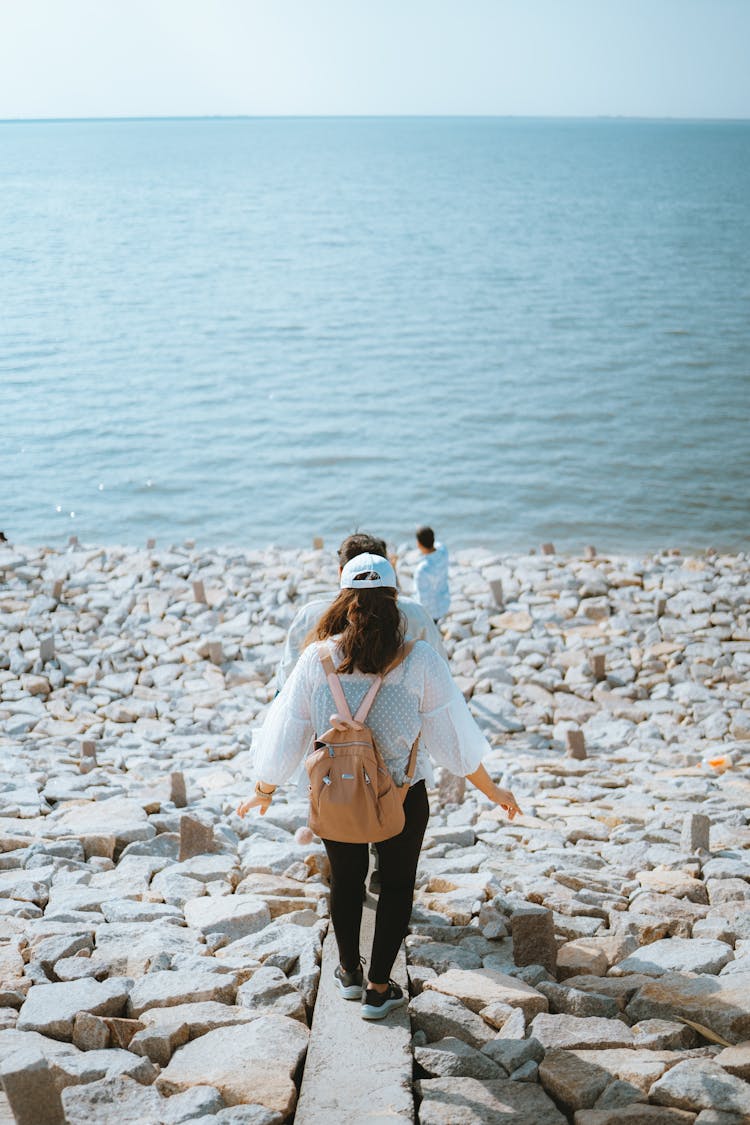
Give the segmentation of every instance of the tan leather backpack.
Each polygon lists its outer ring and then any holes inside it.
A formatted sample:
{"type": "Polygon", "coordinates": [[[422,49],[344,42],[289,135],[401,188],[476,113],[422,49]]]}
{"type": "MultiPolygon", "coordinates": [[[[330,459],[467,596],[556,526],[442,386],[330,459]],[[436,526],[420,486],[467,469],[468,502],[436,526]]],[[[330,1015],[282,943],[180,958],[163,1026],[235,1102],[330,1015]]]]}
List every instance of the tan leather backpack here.
{"type": "Polygon", "coordinates": [[[316,738],[313,751],[305,759],[309,780],[310,809],[309,824],[312,830],[323,839],[353,843],[377,843],[401,833],[405,822],[403,803],[415,770],[418,739],[413,743],[403,786],[396,786],[375,743],[372,732],[365,721],[384,676],[404,660],[414,646],[412,642],[403,647],[398,657],[382,674],[376,677],[353,718],[331,657],[326,651],[319,655],[338,711],[335,725],[316,738]]]}

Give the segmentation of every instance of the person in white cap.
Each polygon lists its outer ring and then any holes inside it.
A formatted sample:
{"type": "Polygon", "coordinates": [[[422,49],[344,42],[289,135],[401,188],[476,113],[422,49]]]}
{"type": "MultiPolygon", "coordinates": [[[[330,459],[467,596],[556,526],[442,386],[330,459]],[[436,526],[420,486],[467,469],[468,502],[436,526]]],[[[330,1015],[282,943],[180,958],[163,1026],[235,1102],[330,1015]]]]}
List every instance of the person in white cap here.
{"type": "MultiPolygon", "coordinates": [[[[328,609],[338,594],[338,590],[332,590],[330,594],[310,600],[298,610],[289,628],[276,675],[276,687],[280,691],[298,661],[308,635],[328,609]]],[[[399,591],[398,606],[404,617],[405,640],[425,640],[447,661],[440,633],[430,616],[418,601],[404,596],[399,591]]],[[[380,538],[364,532],[356,532],[346,537],[341,543],[337,552],[339,575],[347,562],[358,555],[369,553],[387,557],[386,542],[380,538]]]]}
{"type": "MultiPolygon", "coordinates": [[[[404,783],[413,746],[418,747],[404,803],[405,825],[399,834],[376,844],[380,860],[381,887],[368,975],[361,1011],[364,1019],[380,1019],[406,999],[400,987],[389,976],[410,919],[418,859],[429,814],[426,781],[431,780],[431,769],[423,744],[437,763],[465,777],[512,818],[521,811],[511,791],[497,787],[480,761],[491,748],[475,722],[443,659],[423,640],[404,647],[404,625],[397,603],[395,570],[384,556],[362,553],[342,567],[339,595],[319,622],[286,685],[273,702],[254,741],[255,796],[238,806],[239,816],[257,807],[263,815],[270,806],[276,787],[289,779],[310,747],[314,733],[325,731],[338,716],[331,714],[333,698],[321,657],[331,656],[349,709],[354,715],[378,676],[383,679],[366,720],[396,786],[404,783]]],[[[347,999],[362,998],[364,980],[359,945],[364,886],[368,865],[368,845],[323,839],[331,867],[331,916],[341,961],[334,974],[341,993],[347,999]]]]}
{"type": "MultiPolygon", "coordinates": [[[[339,594],[337,590],[308,602],[298,610],[288,630],[281,658],[276,673],[276,687],[279,692],[291,674],[301,654],[308,636],[339,594]]],[[[399,592],[398,606],[403,618],[405,642],[420,639],[431,645],[447,663],[447,657],[439,630],[431,617],[418,601],[404,596],[399,592]]],[[[340,544],[337,553],[339,576],[347,562],[356,556],[366,553],[387,557],[387,548],[384,540],[366,532],[358,531],[347,536],[340,544]]],[[[376,850],[372,848],[375,862],[370,878],[369,891],[378,895],[380,887],[379,862],[376,850]]],[[[302,776],[298,775],[296,779],[299,785],[307,780],[302,770],[302,776]]]]}

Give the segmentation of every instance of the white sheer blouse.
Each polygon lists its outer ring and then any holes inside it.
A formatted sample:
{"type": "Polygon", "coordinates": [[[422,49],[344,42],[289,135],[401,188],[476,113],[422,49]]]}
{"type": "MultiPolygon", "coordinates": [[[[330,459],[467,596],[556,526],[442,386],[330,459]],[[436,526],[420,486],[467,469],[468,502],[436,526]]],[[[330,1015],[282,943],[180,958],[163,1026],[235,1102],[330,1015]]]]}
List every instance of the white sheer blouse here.
{"type": "MultiPolygon", "coordinates": [[[[385,677],[366,720],[396,784],[402,784],[412,745],[419,734],[420,741],[413,784],[424,778],[430,784],[433,776],[428,757],[458,775],[472,774],[491,748],[472,717],[463,696],[454,683],[444,660],[425,641],[417,641],[407,658],[385,677]]],[[[313,735],[328,729],[335,706],[319,657],[320,647],[327,647],[337,667],[341,659],[334,640],[312,644],[303,652],[293,672],[268,711],[262,727],[253,733],[253,773],[256,780],[278,785],[288,780],[311,748],[313,735]]],[[[372,674],[354,673],[339,676],[352,714],[358,707],[374,678],[372,674]]]]}

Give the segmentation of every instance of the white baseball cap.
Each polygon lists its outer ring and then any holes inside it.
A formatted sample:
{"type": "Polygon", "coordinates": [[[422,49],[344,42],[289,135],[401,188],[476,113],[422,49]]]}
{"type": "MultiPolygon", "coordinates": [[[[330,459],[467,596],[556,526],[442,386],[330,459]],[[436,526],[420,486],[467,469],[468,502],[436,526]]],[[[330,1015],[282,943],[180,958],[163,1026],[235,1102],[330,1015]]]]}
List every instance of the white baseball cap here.
{"type": "Polygon", "coordinates": [[[397,588],[397,581],[395,571],[390,562],[382,556],[370,553],[363,553],[349,560],[342,569],[340,579],[340,589],[369,589],[381,587],[397,588]]]}

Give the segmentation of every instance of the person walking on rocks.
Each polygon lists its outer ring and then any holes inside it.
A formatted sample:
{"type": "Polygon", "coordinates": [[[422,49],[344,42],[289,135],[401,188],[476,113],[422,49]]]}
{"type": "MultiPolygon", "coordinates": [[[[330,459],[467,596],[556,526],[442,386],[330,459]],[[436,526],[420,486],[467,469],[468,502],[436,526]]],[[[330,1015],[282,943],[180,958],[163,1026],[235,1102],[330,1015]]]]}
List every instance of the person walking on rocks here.
{"type": "MultiPolygon", "coordinates": [[[[254,741],[255,795],[237,808],[240,816],[257,807],[263,815],[270,807],[276,787],[289,779],[307,752],[309,761],[333,751],[325,741],[310,743],[316,732],[369,730],[384,768],[403,793],[402,829],[390,838],[375,840],[379,857],[381,882],[367,984],[362,1005],[362,1018],[379,1020],[405,1000],[402,990],[389,976],[408,927],[412,906],[418,860],[429,813],[426,785],[433,780],[425,745],[435,762],[466,778],[513,819],[520,810],[512,793],[495,785],[480,760],[491,750],[452,679],[445,661],[423,640],[404,644],[404,622],[398,608],[395,572],[386,557],[365,553],[350,560],[341,570],[340,593],[311,634],[296,667],[272,705],[254,741]]],[[[321,832],[331,866],[331,914],[340,960],[334,976],[345,999],[361,999],[364,983],[359,941],[368,854],[368,843],[328,838],[321,832]]],[[[371,783],[366,771],[355,784],[371,783]]]]}
{"type": "MultiPolygon", "coordinates": [[[[298,610],[289,628],[282,655],[276,674],[277,692],[281,689],[293,670],[305,645],[306,640],[338,595],[338,591],[332,591],[329,595],[311,600],[298,610]]],[[[403,617],[405,641],[423,639],[447,662],[447,655],[443,646],[440,633],[435,623],[419,602],[398,594],[398,606],[403,617]]],[[[387,557],[387,548],[385,540],[365,532],[356,532],[346,537],[340,544],[337,554],[340,575],[345,564],[358,555],[366,553],[387,557]]],[[[370,878],[369,891],[378,895],[380,888],[379,858],[373,848],[375,862],[370,878]]],[[[294,779],[301,785],[302,776],[294,779]]]]}
{"type": "MultiPolygon", "coordinates": [[[[289,628],[276,678],[276,686],[280,691],[296,664],[309,634],[313,630],[336,598],[338,591],[331,591],[330,595],[313,599],[298,610],[289,628]]],[[[404,617],[405,640],[425,640],[447,661],[440,634],[431,617],[417,601],[398,594],[398,606],[404,617]]],[[[363,553],[370,553],[387,557],[386,542],[379,537],[359,532],[348,536],[342,542],[337,553],[340,574],[343,567],[353,558],[363,553]]]]}
{"type": "Polygon", "coordinates": [[[450,609],[449,569],[448,549],[441,543],[436,541],[433,529],[427,526],[421,526],[416,533],[416,542],[421,558],[414,571],[414,582],[417,602],[423,607],[437,625],[450,609]]]}

